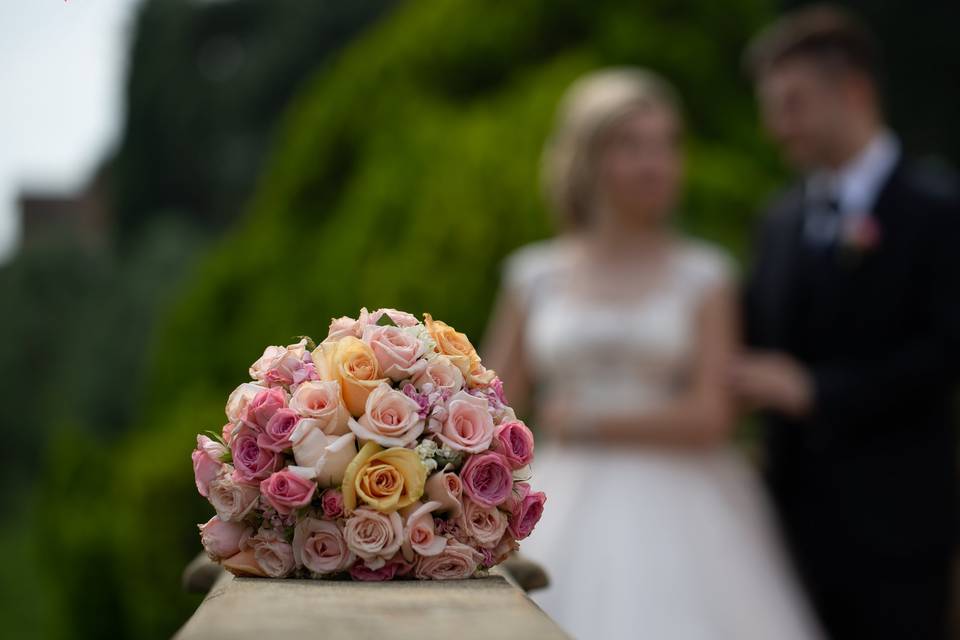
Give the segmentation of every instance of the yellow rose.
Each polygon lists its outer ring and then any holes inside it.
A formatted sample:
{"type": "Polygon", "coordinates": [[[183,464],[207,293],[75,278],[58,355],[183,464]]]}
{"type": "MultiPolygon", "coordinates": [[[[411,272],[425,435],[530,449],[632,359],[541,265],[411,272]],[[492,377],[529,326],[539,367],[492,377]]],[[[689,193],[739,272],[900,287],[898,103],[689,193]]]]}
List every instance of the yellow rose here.
{"type": "Polygon", "coordinates": [[[384,382],[389,384],[390,380],[383,376],[374,353],[367,344],[352,336],[347,336],[333,342],[321,344],[312,354],[314,362],[323,362],[324,366],[319,368],[324,379],[339,381],[345,407],[354,418],[364,414],[367,397],[380,383],[384,382]]]}
{"type": "Polygon", "coordinates": [[[413,450],[399,447],[384,449],[374,442],[368,442],[362,448],[347,468],[343,478],[342,490],[345,512],[350,513],[356,508],[358,499],[380,512],[391,512],[408,506],[420,499],[424,491],[427,472],[417,453],[413,450]]]}
{"type": "Polygon", "coordinates": [[[480,359],[474,347],[465,334],[457,331],[442,321],[434,321],[429,313],[424,313],[425,323],[428,331],[435,342],[439,353],[448,356],[453,363],[460,369],[465,378],[469,378],[472,372],[477,371],[480,366],[480,359]]]}

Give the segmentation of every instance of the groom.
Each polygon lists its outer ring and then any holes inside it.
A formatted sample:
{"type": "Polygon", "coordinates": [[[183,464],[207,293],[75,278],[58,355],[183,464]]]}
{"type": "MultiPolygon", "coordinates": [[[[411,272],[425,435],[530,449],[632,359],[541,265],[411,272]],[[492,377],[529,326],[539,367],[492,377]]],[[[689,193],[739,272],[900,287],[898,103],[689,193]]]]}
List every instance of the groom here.
{"type": "Polygon", "coordinates": [[[871,36],[848,15],[822,5],[786,16],[758,36],[747,53],[766,127],[801,178],[769,207],[756,245],[756,260],[746,286],[745,320],[748,351],[731,369],[732,386],[745,403],[760,410],[764,418],[770,487],[794,559],[825,629],[837,639],[945,638],[951,561],[958,512],[954,392],[960,361],[960,203],[953,177],[905,159],[898,139],[885,123],[879,99],[877,55],[871,36]]]}

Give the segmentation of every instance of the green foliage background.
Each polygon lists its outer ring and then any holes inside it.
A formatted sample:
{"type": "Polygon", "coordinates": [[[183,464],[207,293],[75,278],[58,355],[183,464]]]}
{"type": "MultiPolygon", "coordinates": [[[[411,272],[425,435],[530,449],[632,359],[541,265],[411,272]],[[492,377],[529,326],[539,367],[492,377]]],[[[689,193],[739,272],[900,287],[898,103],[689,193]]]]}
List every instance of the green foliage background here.
{"type": "MultiPolygon", "coordinates": [[[[274,151],[245,217],[202,262],[188,289],[174,306],[155,343],[141,427],[102,455],[110,460],[108,481],[81,468],[49,483],[50,518],[70,512],[77,523],[66,529],[43,527],[51,546],[77,549],[91,571],[102,563],[113,571],[110,593],[130,635],[145,628],[165,636],[186,617],[197,600],[177,593],[178,572],[199,548],[194,524],[209,516],[209,507],[195,494],[188,462],[196,431],[221,426],[223,401],[265,344],[287,342],[298,333],[321,335],[332,316],[355,312],[360,306],[394,306],[418,313],[427,310],[479,339],[497,283],[500,259],[514,247],[551,232],[538,190],[538,158],[560,93],[579,73],[607,64],[643,64],[672,77],[689,103],[690,191],[682,222],[692,230],[733,246],[741,240],[760,191],[773,184],[770,155],[759,143],[748,89],[735,71],[742,42],[767,15],[766,5],[756,0],[690,2],[682,12],[668,0],[639,3],[530,1],[526,2],[437,0],[407,4],[346,49],[333,66],[308,82],[289,107],[274,151]],[[108,522],[105,533],[79,522],[108,522]]],[[[71,447],[51,466],[69,470],[76,455],[71,447]]],[[[82,585],[63,594],[73,609],[82,585]]]]}

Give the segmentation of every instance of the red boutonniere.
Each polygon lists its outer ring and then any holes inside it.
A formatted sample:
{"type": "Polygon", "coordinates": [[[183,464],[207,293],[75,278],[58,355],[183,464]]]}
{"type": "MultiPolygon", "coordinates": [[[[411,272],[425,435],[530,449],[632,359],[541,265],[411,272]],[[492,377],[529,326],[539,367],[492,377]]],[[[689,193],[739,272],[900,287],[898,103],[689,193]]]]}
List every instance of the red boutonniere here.
{"type": "Polygon", "coordinates": [[[871,214],[865,214],[849,216],[844,222],[841,237],[841,243],[842,253],[845,257],[847,262],[857,262],[860,257],[877,249],[882,241],[882,230],[876,218],[871,214]]]}

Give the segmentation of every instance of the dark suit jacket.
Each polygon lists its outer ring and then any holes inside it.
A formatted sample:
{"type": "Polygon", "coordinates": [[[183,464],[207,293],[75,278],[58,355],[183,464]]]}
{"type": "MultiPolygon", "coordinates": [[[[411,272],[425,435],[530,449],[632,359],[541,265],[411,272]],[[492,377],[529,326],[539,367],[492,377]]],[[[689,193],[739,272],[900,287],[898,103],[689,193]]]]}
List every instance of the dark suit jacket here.
{"type": "Polygon", "coordinates": [[[761,228],[755,261],[746,286],[745,317],[746,339],[751,347],[784,351],[800,359],[811,370],[815,388],[815,409],[808,418],[796,421],[777,414],[764,415],[770,487],[802,569],[821,575],[839,562],[838,571],[920,567],[943,562],[954,541],[957,479],[953,395],[960,359],[960,204],[953,180],[901,160],[883,187],[872,212],[880,228],[880,243],[871,250],[835,249],[831,252],[814,252],[800,235],[805,206],[801,187],[792,188],[770,207],[761,228]]]}

